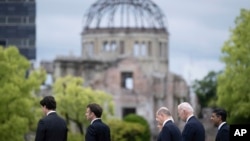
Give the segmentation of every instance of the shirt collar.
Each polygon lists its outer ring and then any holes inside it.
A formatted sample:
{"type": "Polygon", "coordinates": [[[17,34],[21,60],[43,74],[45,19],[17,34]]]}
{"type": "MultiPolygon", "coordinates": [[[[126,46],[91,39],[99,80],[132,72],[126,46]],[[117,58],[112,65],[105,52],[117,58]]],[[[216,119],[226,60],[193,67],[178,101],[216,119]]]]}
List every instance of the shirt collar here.
{"type": "Polygon", "coordinates": [[[47,117],[50,113],[53,113],[57,111],[51,110],[47,113],[47,117]]]}
{"type": "Polygon", "coordinates": [[[165,123],[173,119],[169,118],[167,119],[163,122],[163,125],[164,127],[165,123]]]}
{"type": "Polygon", "coordinates": [[[186,122],[188,122],[188,120],[194,115],[192,114],[187,118],[186,122]]]}
{"type": "Polygon", "coordinates": [[[95,121],[99,119],[102,119],[100,118],[96,118],[92,120],[91,123],[91,124],[95,121]]]}
{"type": "Polygon", "coordinates": [[[222,126],[223,125],[227,122],[222,122],[218,127],[218,131],[222,126]]]}

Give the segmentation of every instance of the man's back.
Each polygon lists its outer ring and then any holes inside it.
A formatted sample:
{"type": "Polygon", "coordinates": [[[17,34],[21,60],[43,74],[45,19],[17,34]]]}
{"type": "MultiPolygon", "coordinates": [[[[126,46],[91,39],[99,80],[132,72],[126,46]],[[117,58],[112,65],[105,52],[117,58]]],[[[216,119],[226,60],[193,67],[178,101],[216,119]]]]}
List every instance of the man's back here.
{"type": "Polygon", "coordinates": [[[181,133],[178,127],[170,120],[171,121],[166,122],[161,131],[158,138],[158,141],[181,141],[181,133]]]}
{"type": "Polygon", "coordinates": [[[202,124],[196,117],[192,116],[188,121],[185,126],[182,133],[182,140],[185,141],[205,141],[205,130],[203,125],[202,124]]]}
{"type": "Polygon", "coordinates": [[[99,120],[96,120],[88,127],[85,139],[85,141],[111,141],[110,132],[110,128],[105,124],[100,120],[102,119],[97,119],[99,120]]]}
{"type": "Polygon", "coordinates": [[[229,125],[226,123],[222,125],[220,129],[219,129],[217,134],[216,137],[216,141],[229,141],[229,135],[230,137],[229,132],[229,125]]]}
{"type": "Polygon", "coordinates": [[[52,113],[50,113],[50,114],[39,121],[37,130],[36,135],[35,141],[67,141],[67,126],[65,121],[54,112],[52,113]]]}

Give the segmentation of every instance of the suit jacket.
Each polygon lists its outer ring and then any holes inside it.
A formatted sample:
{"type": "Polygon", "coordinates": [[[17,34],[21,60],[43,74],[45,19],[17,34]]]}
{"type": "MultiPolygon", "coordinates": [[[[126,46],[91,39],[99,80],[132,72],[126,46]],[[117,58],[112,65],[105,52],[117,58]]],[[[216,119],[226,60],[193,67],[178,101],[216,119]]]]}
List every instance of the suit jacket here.
{"type": "Polygon", "coordinates": [[[226,122],[225,125],[224,123],[218,131],[216,136],[216,140],[214,141],[229,141],[229,126],[226,122]]]}
{"type": "Polygon", "coordinates": [[[85,138],[85,141],[111,141],[110,132],[110,128],[104,123],[103,123],[101,119],[96,119],[98,120],[95,120],[92,124],[88,126],[87,131],[85,138]]]}
{"type": "Polygon", "coordinates": [[[36,133],[35,141],[67,141],[67,125],[64,119],[63,119],[56,114],[56,112],[52,112],[54,113],[51,113],[39,121],[36,133]]]}
{"type": "Polygon", "coordinates": [[[166,122],[162,128],[161,132],[159,134],[157,141],[181,141],[181,133],[178,127],[170,120],[166,122]]]}
{"type": "Polygon", "coordinates": [[[205,141],[205,131],[204,127],[200,121],[194,116],[192,116],[187,122],[184,127],[184,128],[182,132],[182,141],[205,141]]]}

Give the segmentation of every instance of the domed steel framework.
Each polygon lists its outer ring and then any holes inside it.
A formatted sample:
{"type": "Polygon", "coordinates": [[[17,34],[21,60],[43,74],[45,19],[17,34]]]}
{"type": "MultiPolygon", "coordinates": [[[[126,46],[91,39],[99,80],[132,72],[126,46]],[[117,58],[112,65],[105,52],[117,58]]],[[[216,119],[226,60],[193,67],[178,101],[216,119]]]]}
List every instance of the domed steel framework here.
{"type": "Polygon", "coordinates": [[[98,1],[91,5],[91,6],[85,15],[84,19],[85,27],[83,28],[139,28],[155,28],[160,29],[164,28],[165,30],[165,17],[161,10],[160,9],[155,3],[150,0],[98,0],[98,1]]]}

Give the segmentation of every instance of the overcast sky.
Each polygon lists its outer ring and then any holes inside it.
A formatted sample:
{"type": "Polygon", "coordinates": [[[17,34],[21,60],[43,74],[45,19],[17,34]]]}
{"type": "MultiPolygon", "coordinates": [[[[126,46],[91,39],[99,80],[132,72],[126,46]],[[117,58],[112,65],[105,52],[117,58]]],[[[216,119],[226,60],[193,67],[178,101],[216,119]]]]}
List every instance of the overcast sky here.
{"type": "MultiPolygon", "coordinates": [[[[182,76],[190,83],[195,79],[201,79],[210,71],[218,71],[222,69],[224,65],[220,60],[221,52],[221,48],[226,40],[228,40],[230,35],[230,29],[235,27],[234,20],[240,13],[240,9],[245,8],[250,9],[250,0],[168,0],[152,0],[158,5],[165,15],[167,20],[166,23],[169,33],[170,33],[169,54],[170,71],[182,76]]],[[[73,53],[76,56],[80,56],[81,48],[81,38],[80,34],[83,27],[83,17],[86,11],[95,0],[74,0],[70,1],[66,0],[37,0],[37,62],[44,60],[52,60],[56,58],[56,56],[62,55],[66,56],[73,53]]]]}

